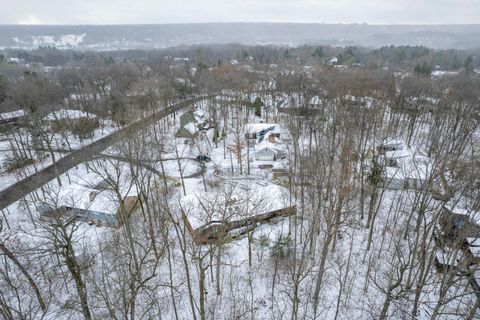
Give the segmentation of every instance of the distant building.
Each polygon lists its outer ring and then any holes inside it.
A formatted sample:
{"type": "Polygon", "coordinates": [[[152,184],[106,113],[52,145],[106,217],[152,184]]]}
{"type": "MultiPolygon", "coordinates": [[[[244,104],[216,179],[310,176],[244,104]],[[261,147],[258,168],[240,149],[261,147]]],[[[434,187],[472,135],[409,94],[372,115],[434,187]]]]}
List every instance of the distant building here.
{"type": "Polygon", "coordinates": [[[327,63],[329,65],[336,65],[338,62],[338,58],[335,56],[331,58],[327,63]]]}

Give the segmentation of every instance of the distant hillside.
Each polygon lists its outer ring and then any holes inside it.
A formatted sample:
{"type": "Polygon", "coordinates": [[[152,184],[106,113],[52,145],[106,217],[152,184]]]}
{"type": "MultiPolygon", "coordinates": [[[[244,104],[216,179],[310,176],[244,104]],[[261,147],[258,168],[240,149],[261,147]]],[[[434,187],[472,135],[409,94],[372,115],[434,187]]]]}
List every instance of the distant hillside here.
{"type": "Polygon", "coordinates": [[[34,48],[40,46],[55,46],[59,48],[70,48],[99,50],[145,48],[162,48],[183,45],[238,42],[244,44],[269,44],[286,45],[319,44],[344,46],[357,45],[376,47],[388,45],[421,45],[438,49],[456,48],[461,49],[480,47],[480,25],[434,25],[426,26],[347,24],[304,24],[282,23],[206,23],[202,24],[129,25],[110,25],[54,26],[0,25],[0,48],[34,48]]]}

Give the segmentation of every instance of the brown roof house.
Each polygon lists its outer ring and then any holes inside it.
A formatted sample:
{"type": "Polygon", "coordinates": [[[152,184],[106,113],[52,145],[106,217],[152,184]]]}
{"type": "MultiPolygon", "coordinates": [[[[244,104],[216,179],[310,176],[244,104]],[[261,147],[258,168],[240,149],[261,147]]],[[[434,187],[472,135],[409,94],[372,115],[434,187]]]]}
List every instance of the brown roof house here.
{"type": "Polygon", "coordinates": [[[295,204],[289,200],[289,190],[283,187],[266,182],[250,182],[250,184],[237,184],[227,185],[224,189],[213,192],[194,192],[181,199],[180,203],[183,220],[192,237],[195,244],[200,245],[213,243],[226,237],[234,238],[243,234],[261,224],[267,223],[277,218],[295,215],[295,204]]]}

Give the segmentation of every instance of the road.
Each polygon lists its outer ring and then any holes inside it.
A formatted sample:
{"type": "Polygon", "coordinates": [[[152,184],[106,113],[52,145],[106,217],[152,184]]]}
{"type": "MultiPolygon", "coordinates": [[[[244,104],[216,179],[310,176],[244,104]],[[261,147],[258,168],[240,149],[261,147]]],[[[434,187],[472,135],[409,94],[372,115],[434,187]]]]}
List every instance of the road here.
{"type": "Polygon", "coordinates": [[[90,144],[72,152],[66,156],[56,161],[56,168],[53,164],[20,181],[19,181],[7,188],[0,191],[0,210],[2,210],[58,176],[66,172],[72,168],[84,162],[91,160],[96,155],[102,152],[110,146],[139,130],[146,127],[175,112],[196,102],[207,99],[212,98],[212,96],[205,96],[203,97],[195,98],[179,102],[172,106],[166,108],[147,117],[135,121],[123,128],[90,144]]]}

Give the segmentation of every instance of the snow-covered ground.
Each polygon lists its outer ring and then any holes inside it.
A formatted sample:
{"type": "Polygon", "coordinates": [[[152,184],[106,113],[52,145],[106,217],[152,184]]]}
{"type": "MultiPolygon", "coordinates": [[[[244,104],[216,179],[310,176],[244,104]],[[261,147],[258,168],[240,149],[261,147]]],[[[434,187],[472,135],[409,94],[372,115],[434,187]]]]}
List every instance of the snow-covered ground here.
{"type": "MultiPolygon", "coordinates": [[[[41,140],[44,149],[37,152],[33,149],[33,143],[31,135],[25,128],[19,128],[12,131],[0,134],[0,179],[1,181],[0,190],[5,188],[52,164],[52,160],[45,141],[41,140]],[[11,172],[7,171],[7,160],[14,158],[14,149],[18,149],[23,144],[28,144],[30,147],[29,157],[35,161],[11,172]]],[[[49,141],[56,160],[60,159],[70,151],[79,149],[100,139],[118,130],[118,127],[110,120],[102,120],[99,127],[95,129],[91,137],[81,139],[69,132],[63,134],[57,133],[52,133],[45,137],[49,141]]],[[[81,117],[82,113],[77,114],[81,117]]]]}
{"type": "MultiPolygon", "coordinates": [[[[445,292],[441,291],[445,276],[437,273],[430,260],[422,274],[421,252],[430,252],[436,247],[432,239],[420,244],[418,239],[430,233],[425,230],[433,225],[442,202],[431,198],[427,190],[380,190],[373,211],[369,213],[367,203],[361,211],[358,201],[358,184],[340,185],[343,173],[356,170],[342,167],[342,161],[335,161],[331,185],[317,187],[314,183],[327,177],[323,174],[313,175],[320,162],[303,164],[313,172],[296,185],[285,179],[273,180],[271,167],[290,169],[292,174],[299,174],[294,166],[293,142],[302,156],[308,154],[310,145],[327,154],[327,141],[311,141],[307,131],[301,131],[295,142],[287,129],[293,124],[283,123],[273,109],[267,116],[278,121],[285,147],[286,158],[274,161],[254,161],[256,140],[249,144],[245,139],[246,123],[238,124],[239,119],[259,122],[258,117],[232,117],[218,123],[220,133],[225,128],[227,135],[214,141],[214,129],[202,130],[192,139],[174,138],[180,116],[170,117],[123,142],[109,148],[97,159],[72,169],[60,177],[62,186],[55,180],[4,210],[2,214],[8,225],[2,232],[20,242],[27,241],[51,250],[49,239],[45,234],[50,228],[42,222],[37,224],[39,199],[48,199],[52,205],[81,203],[93,207],[89,197],[94,185],[110,177],[118,185],[122,195],[145,193],[145,206],[131,222],[131,230],[91,226],[80,221],[75,229],[75,247],[79,256],[93,257],[87,265],[85,275],[91,306],[97,318],[109,318],[108,305],[124,303],[118,292],[128,295],[134,267],[132,247],[138,251],[141,268],[138,276],[146,282],[138,287],[137,312],[147,318],[192,319],[192,307],[198,315],[203,301],[210,319],[297,319],[312,319],[314,310],[312,297],[321,271],[322,277],[315,319],[377,319],[388,301],[387,317],[393,319],[410,319],[418,287],[419,308],[415,318],[422,320],[430,319],[440,297],[454,301],[439,306],[440,319],[458,319],[457,315],[475,303],[475,297],[463,278],[454,276],[454,284],[445,292]],[[268,203],[270,210],[278,205],[297,204],[296,216],[277,219],[255,227],[242,237],[205,246],[195,246],[182,221],[182,213],[203,210],[201,201],[212,202],[217,213],[226,208],[249,212],[256,203],[268,203]],[[243,208],[232,206],[241,198],[252,200],[243,208]],[[201,163],[195,159],[200,155],[207,155],[212,161],[201,163]],[[161,314],[150,314],[153,304],[158,304],[161,314]],[[330,199],[324,199],[324,193],[331,187],[330,199]],[[415,267],[410,267],[410,259],[416,259],[415,267]],[[231,195],[236,201],[229,201],[227,195],[231,195]],[[421,280],[424,286],[416,287],[421,280]]],[[[55,304],[46,317],[52,319],[64,314],[61,306],[68,303],[70,295],[75,301],[74,285],[55,283],[59,288],[54,295],[55,304]]],[[[428,126],[421,124],[412,143],[419,150],[426,150],[428,126]]],[[[105,193],[105,199],[95,210],[116,212],[117,204],[109,202],[115,195],[105,193]]],[[[207,116],[216,106],[197,104],[207,116]]],[[[55,270],[69,271],[44,258],[55,270]]],[[[78,148],[82,144],[73,140],[69,147],[78,148]]],[[[94,140],[110,131],[104,129],[104,133],[95,134],[94,140]]],[[[270,96],[266,104],[274,104],[276,100],[270,96]]],[[[370,141],[369,149],[376,148],[376,142],[370,141]]],[[[0,178],[8,184],[8,178],[2,174],[0,178]]],[[[197,218],[198,225],[207,222],[197,218]]],[[[63,147],[61,140],[54,144],[63,147]]],[[[326,158],[317,154],[319,161],[326,158]]]]}

